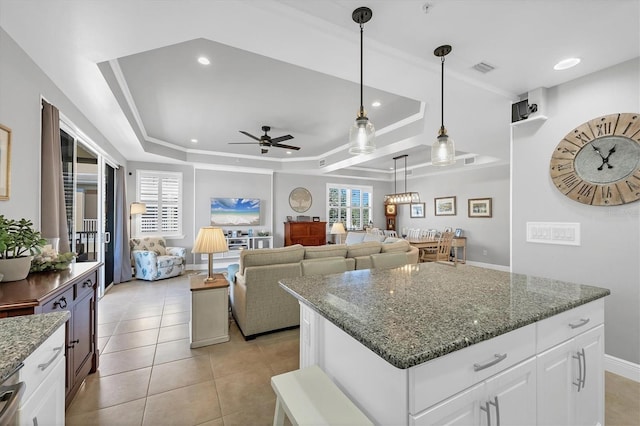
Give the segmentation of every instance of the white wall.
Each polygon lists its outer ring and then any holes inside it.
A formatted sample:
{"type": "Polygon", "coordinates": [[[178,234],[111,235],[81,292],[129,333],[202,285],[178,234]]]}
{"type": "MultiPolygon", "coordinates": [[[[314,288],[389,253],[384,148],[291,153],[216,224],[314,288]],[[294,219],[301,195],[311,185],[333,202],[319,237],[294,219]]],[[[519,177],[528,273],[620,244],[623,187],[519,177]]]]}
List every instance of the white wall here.
{"type": "Polygon", "coordinates": [[[634,363],[640,362],[640,202],[619,206],[589,206],[573,201],[556,190],[549,175],[549,164],[554,148],[567,133],[584,122],[603,115],[621,112],[640,113],[640,58],[622,64],[550,89],[548,93],[547,121],[538,126],[531,124],[514,128],[512,145],[513,155],[512,167],[513,237],[513,271],[609,288],[612,294],[605,300],[606,342],[605,353],[634,363]],[[576,222],[581,224],[581,247],[528,243],[524,240],[527,221],[576,222]]]}
{"type": "Polygon", "coordinates": [[[7,34],[4,30],[0,27],[0,50],[1,54],[0,71],[0,123],[12,129],[11,156],[11,181],[10,200],[0,202],[0,213],[11,218],[29,218],[39,227],[40,219],[40,155],[41,133],[41,96],[54,105],[89,137],[119,163],[124,164],[125,160],[82,114],[78,109],[7,34]]]}

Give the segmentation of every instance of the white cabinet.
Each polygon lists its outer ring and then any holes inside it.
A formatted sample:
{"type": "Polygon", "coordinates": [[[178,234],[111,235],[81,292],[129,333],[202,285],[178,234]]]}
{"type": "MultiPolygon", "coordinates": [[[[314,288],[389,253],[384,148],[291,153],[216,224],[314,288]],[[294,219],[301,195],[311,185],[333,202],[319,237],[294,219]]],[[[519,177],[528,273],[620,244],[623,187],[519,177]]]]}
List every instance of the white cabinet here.
{"type": "Polygon", "coordinates": [[[190,336],[190,348],[196,348],[229,341],[229,312],[228,307],[229,291],[229,282],[224,278],[217,278],[212,282],[205,282],[205,277],[202,275],[192,275],[190,279],[191,299],[190,336]]]}
{"type": "Polygon", "coordinates": [[[214,254],[214,258],[220,259],[229,258],[239,258],[241,250],[248,249],[252,249],[273,248],[273,236],[251,236],[245,235],[243,236],[231,237],[225,236],[229,250],[228,252],[214,254]]]}
{"type": "Polygon", "coordinates": [[[517,424],[522,425],[535,425],[536,375],[536,361],[534,357],[527,360],[469,388],[416,416],[411,416],[411,425],[474,425],[493,426],[517,424]]]}
{"type": "Polygon", "coordinates": [[[24,366],[20,371],[20,380],[26,384],[26,391],[22,398],[18,414],[18,424],[22,426],[45,425],[63,425],[65,421],[65,331],[65,325],[63,325],[24,360],[24,366]]]}
{"type": "Polygon", "coordinates": [[[604,325],[599,325],[548,350],[538,356],[538,425],[601,425],[604,421],[604,392],[603,369],[604,337],[604,325]]]}

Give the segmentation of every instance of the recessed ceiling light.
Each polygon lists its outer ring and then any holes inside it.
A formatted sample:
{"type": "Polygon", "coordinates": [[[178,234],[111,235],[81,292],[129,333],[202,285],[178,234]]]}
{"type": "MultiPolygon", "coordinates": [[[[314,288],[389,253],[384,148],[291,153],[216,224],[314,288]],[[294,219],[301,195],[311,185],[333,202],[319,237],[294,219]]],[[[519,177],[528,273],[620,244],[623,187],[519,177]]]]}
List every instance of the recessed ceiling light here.
{"type": "Polygon", "coordinates": [[[554,70],[563,70],[571,68],[579,64],[581,60],[579,59],[581,58],[569,58],[562,60],[553,66],[554,70]]]}
{"type": "Polygon", "coordinates": [[[203,65],[208,65],[210,64],[210,60],[207,58],[203,56],[202,56],[198,58],[198,62],[203,65]]]}
{"type": "Polygon", "coordinates": [[[286,151],[286,154],[290,155],[291,153],[292,155],[292,151],[286,151]]]}
{"type": "Polygon", "coordinates": [[[194,139],[196,138],[192,139],[189,141],[193,143],[198,143],[198,139],[194,139]]]}
{"type": "Polygon", "coordinates": [[[375,100],[372,104],[372,107],[379,107],[381,106],[381,102],[376,100],[376,102],[375,100]]]}

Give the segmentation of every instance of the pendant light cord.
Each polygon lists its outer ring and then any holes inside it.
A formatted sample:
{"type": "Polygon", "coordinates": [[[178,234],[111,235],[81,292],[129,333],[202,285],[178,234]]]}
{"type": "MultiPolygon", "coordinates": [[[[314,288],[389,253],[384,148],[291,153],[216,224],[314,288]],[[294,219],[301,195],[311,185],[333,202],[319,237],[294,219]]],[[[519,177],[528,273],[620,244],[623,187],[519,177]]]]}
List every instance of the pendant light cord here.
{"type": "Polygon", "coordinates": [[[443,55],[441,58],[441,130],[444,129],[444,77],[444,66],[445,58],[443,55]]]}
{"type": "Polygon", "coordinates": [[[359,117],[360,117],[364,116],[363,97],[363,23],[360,23],[360,79],[360,99],[361,103],[360,108],[360,112],[359,117]]]}

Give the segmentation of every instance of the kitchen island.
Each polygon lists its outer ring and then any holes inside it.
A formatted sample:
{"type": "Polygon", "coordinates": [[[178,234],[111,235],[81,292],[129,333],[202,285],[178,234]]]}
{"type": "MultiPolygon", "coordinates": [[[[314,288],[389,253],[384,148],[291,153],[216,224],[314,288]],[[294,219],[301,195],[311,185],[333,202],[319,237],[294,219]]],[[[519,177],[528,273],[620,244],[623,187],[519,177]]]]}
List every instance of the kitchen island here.
{"type": "Polygon", "coordinates": [[[563,424],[580,423],[585,415],[603,423],[603,347],[604,297],[610,293],[606,289],[462,265],[455,267],[434,262],[387,270],[362,270],[333,275],[281,279],[281,286],[301,302],[300,368],[317,363],[366,414],[378,424],[431,424],[445,422],[456,424],[495,424],[499,416],[502,424],[563,424]]]}

